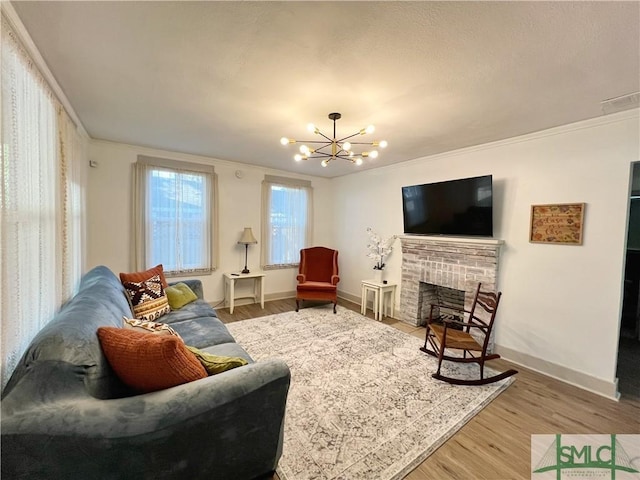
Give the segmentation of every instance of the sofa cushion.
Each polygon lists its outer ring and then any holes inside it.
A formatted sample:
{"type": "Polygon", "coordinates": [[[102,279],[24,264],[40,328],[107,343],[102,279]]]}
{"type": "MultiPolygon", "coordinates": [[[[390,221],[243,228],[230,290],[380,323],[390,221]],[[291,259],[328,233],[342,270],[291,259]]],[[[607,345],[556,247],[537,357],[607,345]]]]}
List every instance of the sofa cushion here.
{"type": "Polygon", "coordinates": [[[180,338],[179,334],[170,326],[164,323],[154,322],[137,319],[134,319],[123,317],[123,327],[126,329],[130,329],[145,333],[150,333],[162,335],[173,335],[180,338]]]}
{"type": "Polygon", "coordinates": [[[197,295],[184,283],[181,282],[170,286],[165,289],[165,293],[167,296],[169,304],[172,310],[177,310],[198,299],[197,295]]]}
{"type": "Polygon", "coordinates": [[[103,352],[118,377],[127,385],[141,392],[150,392],[168,388],[206,377],[207,372],[194,354],[187,349],[183,341],[174,335],[158,335],[111,327],[100,327],[97,332],[103,352]]]}
{"type": "Polygon", "coordinates": [[[145,271],[128,273],[119,273],[120,280],[123,284],[126,282],[141,282],[147,280],[155,275],[159,275],[164,289],[168,286],[164,273],[162,263],[145,271]]]}
{"type": "Polygon", "coordinates": [[[234,357],[215,355],[188,345],[186,348],[196,356],[209,375],[213,375],[242,366],[247,365],[248,361],[240,357],[234,357]]]}
{"type": "Polygon", "coordinates": [[[245,359],[250,364],[255,362],[245,350],[239,344],[235,343],[225,343],[207,347],[200,348],[203,351],[215,355],[221,356],[232,357],[239,357],[245,359]]]}
{"type": "Polygon", "coordinates": [[[45,326],[32,341],[22,357],[3,392],[6,396],[18,384],[24,374],[42,364],[60,362],[73,366],[77,366],[77,370],[83,372],[83,381],[90,394],[98,398],[112,398],[130,394],[130,390],[115,375],[103,354],[96,336],[96,329],[101,326],[122,327],[122,317],[132,315],[125,290],[121,282],[107,267],[100,266],[94,268],[82,278],[77,292],[45,326]]]}
{"type": "Polygon", "coordinates": [[[203,300],[199,299],[193,302],[192,302],[177,310],[173,310],[168,314],[162,317],[162,322],[170,324],[203,317],[212,317],[216,318],[217,314],[210,304],[203,300]]]}
{"type": "Polygon", "coordinates": [[[199,348],[225,343],[235,342],[225,325],[216,317],[200,317],[180,322],[175,322],[169,323],[173,328],[182,338],[186,344],[199,348]]]}
{"type": "Polygon", "coordinates": [[[123,283],[131,302],[133,310],[134,316],[138,319],[149,321],[153,321],[170,312],[170,307],[159,275],[155,275],[148,279],[140,282],[133,282],[127,281],[123,283]]]}

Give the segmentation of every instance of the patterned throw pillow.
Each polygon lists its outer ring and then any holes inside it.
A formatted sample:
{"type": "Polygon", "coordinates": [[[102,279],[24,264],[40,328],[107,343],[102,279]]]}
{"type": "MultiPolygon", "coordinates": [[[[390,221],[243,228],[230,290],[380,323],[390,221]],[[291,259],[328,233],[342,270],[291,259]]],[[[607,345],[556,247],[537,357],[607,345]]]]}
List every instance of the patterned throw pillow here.
{"type": "Polygon", "coordinates": [[[161,335],[173,335],[181,338],[179,334],[169,325],[167,324],[149,321],[137,319],[131,319],[123,316],[123,325],[125,329],[130,329],[146,333],[151,333],[161,335]]]}
{"type": "Polygon", "coordinates": [[[125,282],[123,283],[132,304],[134,316],[138,319],[150,321],[153,321],[170,312],[170,307],[162,285],[161,280],[159,275],[153,275],[150,279],[139,282],[125,282]]]}
{"type": "Polygon", "coordinates": [[[147,270],[142,272],[122,273],[119,274],[120,279],[123,284],[126,282],[142,282],[149,279],[155,275],[159,275],[162,283],[163,288],[167,288],[168,284],[165,277],[162,264],[158,264],[158,265],[147,270]]]}
{"type": "Polygon", "coordinates": [[[160,390],[207,377],[207,372],[194,354],[187,349],[183,341],[172,335],[157,335],[111,327],[99,327],[97,333],[104,354],[117,376],[127,385],[141,392],[150,392],[160,390]]]}

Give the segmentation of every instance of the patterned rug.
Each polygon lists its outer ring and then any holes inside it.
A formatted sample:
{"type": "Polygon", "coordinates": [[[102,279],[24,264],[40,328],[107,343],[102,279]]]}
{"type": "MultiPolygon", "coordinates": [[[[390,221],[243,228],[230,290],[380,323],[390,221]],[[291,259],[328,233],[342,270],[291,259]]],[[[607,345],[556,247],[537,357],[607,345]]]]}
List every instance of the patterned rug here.
{"type": "MultiPolygon", "coordinates": [[[[437,360],[417,350],[424,343],[420,339],[341,307],[333,314],[330,305],[226,324],[233,336],[256,361],[272,357],[283,358],[291,369],[292,378],[287,404],[283,454],[277,471],[281,480],[374,480],[401,479],[417,466],[510,384],[512,377],[487,386],[454,386],[432,379],[430,375],[437,367],[437,360]]],[[[445,373],[461,376],[477,376],[477,366],[454,364],[445,373]]]]}

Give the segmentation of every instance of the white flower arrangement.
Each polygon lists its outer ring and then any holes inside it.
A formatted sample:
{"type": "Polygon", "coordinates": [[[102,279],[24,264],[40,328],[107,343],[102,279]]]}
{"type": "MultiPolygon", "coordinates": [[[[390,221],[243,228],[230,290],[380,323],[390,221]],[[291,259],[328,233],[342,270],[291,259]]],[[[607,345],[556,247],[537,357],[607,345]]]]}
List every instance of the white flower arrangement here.
{"type": "Polygon", "coordinates": [[[368,226],[367,231],[370,238],[370,242],[367,246],[369,252],[366,257],[372,258],[376,263],[373,269],[376,270],[383,270],[385,266],[384,257],[388,257],[391,253],[393,249],[393,244],[397,238],[396,234],[383,241],[380,236],[373,232],[372,228],[368,226]]]}

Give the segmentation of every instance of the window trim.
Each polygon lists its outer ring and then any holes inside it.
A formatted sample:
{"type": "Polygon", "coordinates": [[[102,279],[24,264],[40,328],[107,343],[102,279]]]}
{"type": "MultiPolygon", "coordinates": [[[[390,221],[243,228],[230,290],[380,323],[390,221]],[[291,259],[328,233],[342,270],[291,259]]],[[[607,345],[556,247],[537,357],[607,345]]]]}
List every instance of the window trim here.
{"type": "Polygon", "coordinates": [[[179,172],[195,173],[210,175],[211,181],[210,202],[211,206],[210,239],[210,266],[206,268],[174,271],[166,270],[167,276],[175,277],[209,275],[217,270],[219,262],[219,245],[218,210],[219,206],[218,197],[218,179],[213,165],[203,164],[142,155],[138,155],[137,160],[133,165],[133,212],[132,216],[134,241],[132,243],[132,256],[134,267],[137,271],[146,270],[154,265],[147,266],[145,261],[146,255],[146,231],[145,227],[146,211],[146,189],[145,168],[150,167],[166,168],[179,172]]]}
{"type": "Polygon", "coordinates": [[[311,181],[307,180],[285,177],[269,175],[265,175],[262,185],[262,212],[261,219],[262,223],[261,234],[261,266],[263,270],[270,270],[296,268],[299,266],[299,262],[284,264],[271,264],[267,263],[269,246],[268,239],[268,230],[270,210],[269,193],[271,185],[277,185],[287,187],[300,187],[307,190],[307,217],[305,236],[305,243],[302,248],[307,248],[312,245],[313,233],[313,189],[311,181]]]}

